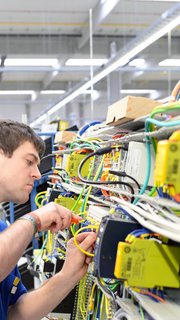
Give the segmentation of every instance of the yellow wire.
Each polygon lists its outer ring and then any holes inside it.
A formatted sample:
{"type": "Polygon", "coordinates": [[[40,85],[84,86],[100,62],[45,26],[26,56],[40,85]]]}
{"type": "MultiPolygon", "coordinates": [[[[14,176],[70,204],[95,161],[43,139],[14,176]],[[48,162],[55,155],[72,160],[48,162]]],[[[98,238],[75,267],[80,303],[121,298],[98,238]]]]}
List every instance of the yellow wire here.
{"type": "Polygon", "coordinates": [[[99,227],[94,225],[89,225],[81,228],[75,233],[74,238],[74,242],[77,248],[82,252],[88,256],[93,257],[94,257],[94,254],[90,253],[86,251],[80,247],[77,241],[77,236],[81,231],[89,229],[93,229],[98,230],[99,227]]]}
{"type": "Polygon", "coordinates": [[[65,256],[66,252],[60,248],[58,248],[58,252],[62,252],[65,256]]]}
{"type": "Polygon", "coordinates": [[[87,277],[86,276],[82,278],[79,283],[78,296],[78,300],[76,314],[76,319],[79,320],[77,317],[78,315],[78,308],[79,308],[81,315],[83,319],[84,320],[86,320],[87,311],[85,305],[85,299],[86,293],[85,295],[86,281],[87,277]],[[84,314],[85,312],[85,316],[84,314]]]}
{"type": "Polygon", "coordinates": [[[93,299],[95,288],[96,287],[96,283],[94,283],[92,288],[90,298],[93,299]]]}
{"type": "MultiPolygon", "coordinates": [[[[103,165],[105,156],[104,154],[103,156],[97,171],[93,179],[93,181],[97,181],[96,180],[99,175],[99,173],[103,165]]],[[[86,210],[87,203],[89,198],[89,196],[93,187],[94,186],[90,186],[88,192],[84,206],[84,210],[86,210]]]]}
{"type": "Polygon", "coordinates": [[[105,297],[105,308],[106,314],[108,317],[109,311],[109,301],[107,297],[105,297]]]}
{"type": "MultiPolygon", "coordinates": [[[[100,320],[101,320],[102,313],[105,299],[105,294],[102,295],[102,296],[100,308],[100,320]]],[[[103,319],[102,318],[102,320],[103,320],[103,319]]]]}
{"type": "Polygon", "coordinates": [[[39,203],[39,199],[41,199],[42,197],[42,200],[47,193],[47,191],[41,191],[43,192],[39,192],[38,195],[37,193],[34,200],[36,205],[38,206],[36,207],[40,207],[41,205],[41,203],[39,203]]]}
{"type": "Polygon", "coordinates": [[[48,239],[46,247],[48,255],[49,254],[52,252],[53,239],[53,236],[50,230],[48,230],[48,239]]]}
{"type": "Polygon", "coordinates": [[[36,196],[35,198],[37,198],[41,195],[44,195],[48,192],[46,191],[41,191],[43,192],[39,192],[36,196]]]}
{"type": "Polygon", "coordinates": [[[96,285],[96,283],[94,283],[92,287],[90,296],[89,296],[88,311],[92,313],[94,310],[94,302],[93,297],[94,299],[94,293],[96,285]]]}

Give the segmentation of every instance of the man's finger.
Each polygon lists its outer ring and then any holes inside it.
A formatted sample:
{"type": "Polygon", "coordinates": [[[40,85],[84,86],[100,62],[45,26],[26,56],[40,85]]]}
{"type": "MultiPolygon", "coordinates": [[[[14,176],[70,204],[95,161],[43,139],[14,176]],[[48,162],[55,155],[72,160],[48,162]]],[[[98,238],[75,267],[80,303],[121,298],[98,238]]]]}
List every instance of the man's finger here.
{"type": "Polygon", "coordinates": [[[78,241],[81,248],[86,251],[92,246],[96,239],[96,234],[93,232],[89,232],[91,233],[82,233],[77,236],[77,241],[78,241]]]}

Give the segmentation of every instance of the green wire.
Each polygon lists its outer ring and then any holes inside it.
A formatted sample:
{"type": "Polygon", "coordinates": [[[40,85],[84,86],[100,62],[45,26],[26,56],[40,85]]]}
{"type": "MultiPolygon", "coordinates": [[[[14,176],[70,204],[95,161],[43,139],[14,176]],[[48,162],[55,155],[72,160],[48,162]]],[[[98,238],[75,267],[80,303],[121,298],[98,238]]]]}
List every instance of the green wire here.
{"type": "MultiPolygon", "coordinates": [[[[158,108],[151,113],[149,117],[150,118],[154,118],[155,115],[161,113],[166,113],[167,111],[171,111],[172,109],[172,111],[180,109],[180,105],[175,105],[177,106],[167,108],[167,107],[158,108]]],[[[156,148],[157,150],[156,146],[155,139],[152,137],[151,139],[155,153],[156,153],[156,148]]],[[[151,123],[149,126],[149,130],[152,131],[153,126],[151,123]]]]}
{"type": "MultiPolygon", "coordinates": [[[[104,161],[104,155],[99,166],[96,174],[95,175],[94,179],[92,180],[96,181],[98,180],[100,175],[101,175],[102,170],[104,161]]],[[[90,186],[87,194],[85,198],[85,202],[83,204],[85,205],[83,206],[84,210],[82,211],[86,211],[86,208],[90,193],[92,189],[92,186],[90,186]]],[[[94,159],[95,161],[95,158],[94,159]]]]}
{"type": "Polygon", "coordinates": [[[140,304],[139,306],[141,317],[142,320],[145,320],[144,313],[142,308],[140,304]]]}
{"type": "Polygon", "coordinates": [[[149,118],[153,118],[156,114],[162,113],[166,113],[168,111],[172,111],[180,109],[180,105],[177,106],[176,104],[176,106],[167,108],[168,107],[159,108],[153,111],[149,116],[149,118]]]}
{"type": "Polygon", "coordinates": [[[83,146],[89,146],[87,147],[91,146],[94,151],[101,146],[97,145],[99,144],[96,145],[92,142],[87,140],[79,139],[74,141],[73,141],[70,146],[70,149],[72,149],[73,145],[76,145],[80,147],[81,148],[85,147],[83,146]],[[83,142],[84,144],[79,145],[78,142],[83,142]]]}
{"type": "Polygon", "coordinates": [[[148,196],[151,196],[149,197],[153,196],[156,191],[156,187],[153,187],[149,193],[148,192],[148,196]]]}
{"type": "MultiPolygon", "coordinates": [[[[92,142],[88,143],[87,142],[86,140],[85,143],[86,144],[80,145],[76,142],[78,141],[73,141],[70,146],[71,149],[73,145],[78,145],[80,149],[84,147],[84,146],[88,146],[89,147],[90,145],[94,152],[95,151],[97,147],[95,147],[95,146],[92,142]]],[[[76,201],[71,210],[72,211],[76,208],[79,202],[82,197],[83,193],[85,189],[85,186],[84,186],[81,191],[76,201]]],[[[90,178],[93,171],[94,170],[95,158],[94,158],[89,172],[88,173],[87,179],[89,179],[90,178]]],[[[81,212],[83,212],[85,211],[84,207],[85,208],[86,201],[88,194],[87,192],[87,195],[85,197],[81,207],[81,212]]],[[[77,227],[76,225],[72,225],[72,229],[75,234],[77,227]]],[[[85,140],[80,140],[82,139],[78,140],[79,141],[85,142],[83,141],[85,140]]]]}
{"type": "MultiPolygon", "coordinates": [[[[145,181],[139,193],[141,195],[144,193],[147,187],[149,181],[151,165],[151,153],[150,146],[149,137],[146,136],[146,141],[147,159],[147,169],[146,174],[145,181]]],[[[169,121],[171,122],[163,121],[159,121],[151,118],[147,118],[145,122],[145,132],[149,132],[149,124],[154,124],[160,127],[170,127],[180,125],[180,121],[169,121]]],[[[138,195],[133,202],[133,204],[136,204],[138,202],[139,198],[138,195]]],[[[161,110],[160,108],[159,110],[161,110]]]]}
{"type": "Polygon", "coordinates": [[[42,253],[47,243],[48,238],[48,234],[46,234],[45,239],[39,253],[38,254],[35,258],[34,260],[34,264],[36,262],[38,258],[42,253]]]}
{"type": "MultiPolygon", "coordinates": [[[[176,106],[167,108],[163,107],[165,108],[160,108],[155,110],[150,114],[149,118],[153,118],[156,114],[163,113],[170,110],[175,110],[180,109],[180,105],[177,106],[176,104],[176,106]]],[[[154,196],[153,195],[156,191],[156,187],[153,187],[149,193],[148,195],[150,196],[154,196]]],[[[156,139],[152,138],[151,139],[153,146],[153,147],[156,153],[156,147],[155,140],[156,139]]],[[[150,124],[149,127],[150,131],[152,131],[152,124],[150,124]]]]}

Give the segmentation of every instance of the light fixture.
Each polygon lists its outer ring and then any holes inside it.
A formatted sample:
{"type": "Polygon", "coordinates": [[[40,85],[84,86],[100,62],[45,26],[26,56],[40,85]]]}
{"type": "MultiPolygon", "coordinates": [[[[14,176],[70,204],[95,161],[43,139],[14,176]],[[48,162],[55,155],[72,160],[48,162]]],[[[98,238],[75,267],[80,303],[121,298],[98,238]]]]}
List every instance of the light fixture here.
{"type": "Polygon", "coordinates": [[[67,60],[65,64],[67,65],[65,66],[100,66],[105,65],[108,61],[108,59],[73,59],[71,58],[67,60]]]}
{"type": "Polygon", "coordinates": [[[129,66],[138,67],[140,67],[145,64],[145,59],[139,58],[135,59],[133,59],[133,60],[129,62],[129,66]]]}
{"type": "Polygon", "coordinates": [[[151,94],[157,92],[157,90],[145,89],[123,89],[119,91],[123,94],[151,94]]]}
{"type": "Polygon", "coordinates": [[[36,91],[30,90],[2,90],[4,91],[0,91],[0,95],[30,95],[34,96],[35,92],[36,91]]]}
{"type": "Polygon", "coordinates": [[[149,95],[150,98],[155,100],[156,99],[160,96],[160,94],[157,90],[153,89],[121,89],[120,92],[121,94],[126,95],[149,95]]]}
{"type": "MultiPolygon", "coordinates": [[[[159,19],[142,34],[133,40],[119,52],[115,58],[110,61],[110,63],[105,66],[102,71],[98,73],[91,79],[82,85],[77,89],[73,91],[58,103],[48,110],[46,114],[51,115],[55,112],[74,99],[85,90],[89,89],[93,85],[105,77],[113,71],[120,67],[126,65],[129,61],[146,48],[153,43],[166,34],[179,25],[180,19],[180,4],[176,4],[170,11],[163,14],[160,19],[159,19]]],[[[40,123],[38,118],[29,125],[33,126],[40,123]]]]}
{"type": "Polygon", "coordinates": [[[54,67],[58,66],[58,59],[52,58],[27,58],[23,59],[19,58],[6,58],[4,64],[6,66],[19,66],[24,67],[22,66],[30,67],[35,66],[42,67],[49,66],[54,67]]]}
{"type": "Polygon", "coordinates": [[[169,67],[167,66],[172,67],[180,67],[180,59],[166,59],[164,60],[158,63],[160,64],[157,65],[161,66],[165,67],[163,66],[169,67]]]}
{"type": "Polygon", "coordinates": [[[40,91],[40,94],[45,95],[61,95],[65,93],[67,91],[63,90],[44,90],[40,91]]]}

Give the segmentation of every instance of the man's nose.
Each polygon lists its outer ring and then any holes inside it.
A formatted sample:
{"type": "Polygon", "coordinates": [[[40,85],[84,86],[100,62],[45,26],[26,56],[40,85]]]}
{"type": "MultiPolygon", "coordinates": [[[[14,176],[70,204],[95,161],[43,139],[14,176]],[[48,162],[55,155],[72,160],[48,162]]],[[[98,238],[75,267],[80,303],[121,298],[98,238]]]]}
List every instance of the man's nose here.
{"type": "Polygon", "coordinates": [[[41,174],[39,168],[37,167],[34,169],[33,176],[35,179],[35,180],[39,180],[41,178],[41,174]]]}

